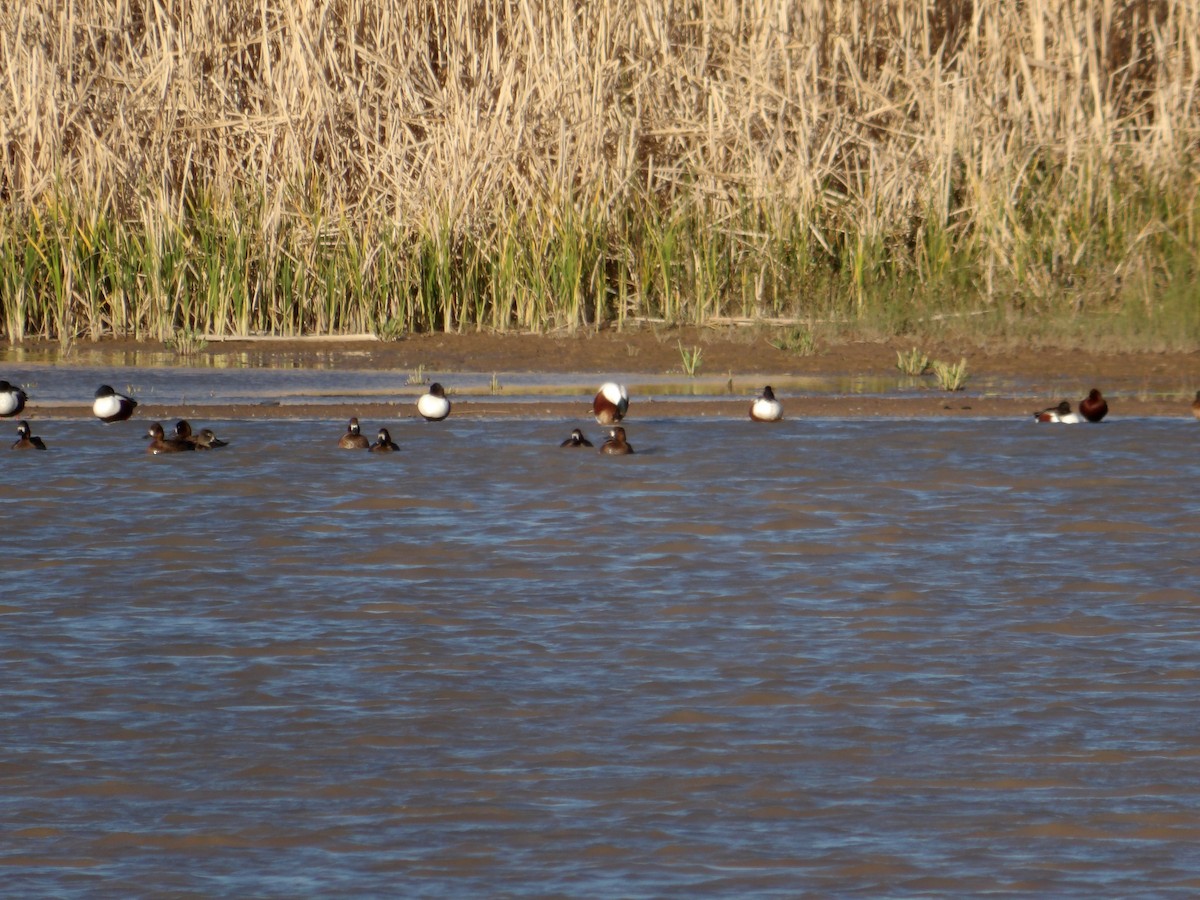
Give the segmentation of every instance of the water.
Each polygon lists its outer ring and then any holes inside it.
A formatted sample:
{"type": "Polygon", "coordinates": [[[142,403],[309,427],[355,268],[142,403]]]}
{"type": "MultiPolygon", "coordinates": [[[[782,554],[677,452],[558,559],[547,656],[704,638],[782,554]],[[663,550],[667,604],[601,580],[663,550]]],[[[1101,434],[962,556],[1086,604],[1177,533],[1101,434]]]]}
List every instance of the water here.
{"type": "Polygon", "coordinates": [[[1200,472],[1195,422],[1128,419],[1068,429],[997,420],[728,421],[633,418],[627,428],[638,455],[621,459],[556,447],[576,422],[386,422],[403,452],[384,456],[335,450],[342,421],[205,421],[232,444],[221,451],[154,458],[141,454],[144,423],[35,422],[51,452],[2,455],[4,587],[1,608],[0,882],[8,896],[625,896],[1192,896],[1200,886],[1200,721],[1195,714],[1200,658],[1200,505],[1192,488],[1200,472]]]}

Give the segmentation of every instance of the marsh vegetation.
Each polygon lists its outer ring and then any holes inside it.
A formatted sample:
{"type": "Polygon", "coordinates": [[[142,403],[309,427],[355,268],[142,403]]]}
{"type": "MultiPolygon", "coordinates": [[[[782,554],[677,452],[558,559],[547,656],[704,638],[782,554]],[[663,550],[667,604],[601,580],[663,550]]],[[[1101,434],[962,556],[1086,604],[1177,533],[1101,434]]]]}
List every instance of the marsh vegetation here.
{"type": "Polygon", "coordinates": [[[0,197],[0,327],[8,339],[134,337],[188,342],[226,335],[374,334],[390,340],[414,331],[477,329],[543,331],[645,322],[685,324],[751,320],[822,335],[909,335],[1086,346],[1188,349],[1200,342],[1200,307],[1193,287],[1200,264],[1200,1],[1034,0],[1021,4],[852,0],[608,0],[587,4],[486,0],[293,3],[163,4],[132,0],[33,1],[0,6],[0,197]]]}

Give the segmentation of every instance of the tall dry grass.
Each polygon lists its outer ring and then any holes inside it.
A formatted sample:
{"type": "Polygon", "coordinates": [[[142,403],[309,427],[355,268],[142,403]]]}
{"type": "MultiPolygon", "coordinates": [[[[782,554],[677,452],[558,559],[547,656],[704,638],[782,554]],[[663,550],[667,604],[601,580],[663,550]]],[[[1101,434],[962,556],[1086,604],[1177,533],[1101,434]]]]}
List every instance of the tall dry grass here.
{"type": "Polygon", "coordinates": [[[366,0],[185,2],[177,0],[33,0],[0,5],[0,293],[7,336],[169,335],[180,329],[217,333],[377,331],[474,327],[544,329],[639,317],[703,323],[728,317],[859,322],[899,334],[969,313],[972,326],[1017,335],[1052,319],[1076,337],[1105,330],[1119,340],[1197,339],[1200,303],[1186,286],[1200,269],[1200,0],[1031,0],[1021,4],[884,0],[447,0],[435,3],[366,0]]]}

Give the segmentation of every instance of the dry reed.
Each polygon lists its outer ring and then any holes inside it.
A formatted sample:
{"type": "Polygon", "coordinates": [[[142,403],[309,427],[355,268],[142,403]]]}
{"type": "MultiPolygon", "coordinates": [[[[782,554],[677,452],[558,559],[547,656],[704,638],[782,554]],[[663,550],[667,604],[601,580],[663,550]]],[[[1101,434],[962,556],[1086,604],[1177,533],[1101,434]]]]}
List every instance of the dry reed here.
{"type": "Polygon", "coordinates": [[[1071,321],[1076,335],[1098,328],[1194,341],[1200,328],[1191,282],[1200,268],[1200,0],[1033,0],[1020,4],[936,0],[605,0],[585,4],[530,0],[186,2],[179,0],[31,0],[0,5],[0,324],[9,338],[274,334],[485,328],[551,329],[643,318],[702,323],[721,316],[867,322],[898,334],[934,319],[1014,334],[1047,319],[1071,321]]]}

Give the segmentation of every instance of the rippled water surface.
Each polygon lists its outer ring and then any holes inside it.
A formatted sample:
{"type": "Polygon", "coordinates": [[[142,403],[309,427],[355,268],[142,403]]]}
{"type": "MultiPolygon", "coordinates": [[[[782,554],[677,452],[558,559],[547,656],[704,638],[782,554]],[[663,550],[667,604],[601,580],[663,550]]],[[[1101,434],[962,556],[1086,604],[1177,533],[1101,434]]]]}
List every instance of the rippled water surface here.
{"type": "Polygon", "coordinates": [[[35,422],[50,452],[3,455],[0,729],[0,882],[11,896],[502,896],[895,895],[1186,896],[1200,889],[1200,501],[1200,429],[1194,422],[1130,420],[1067,429],[1005,421],[786,421],[775,427],[706,419],[630,420],[631,458],[558,449],[574,422],[450,421],[437,425],[398,420],[391,429],[404,451],[388,457],[335,450],[340,421],[203,421],[233,443],[217,453],[145,457],[139,423],[35,422]]]}

